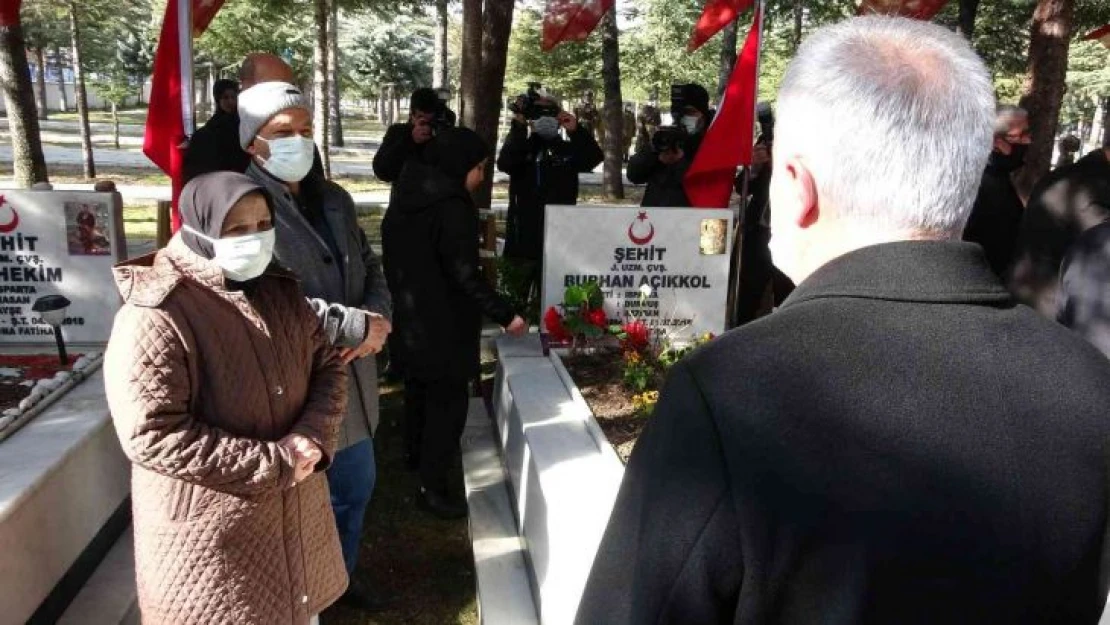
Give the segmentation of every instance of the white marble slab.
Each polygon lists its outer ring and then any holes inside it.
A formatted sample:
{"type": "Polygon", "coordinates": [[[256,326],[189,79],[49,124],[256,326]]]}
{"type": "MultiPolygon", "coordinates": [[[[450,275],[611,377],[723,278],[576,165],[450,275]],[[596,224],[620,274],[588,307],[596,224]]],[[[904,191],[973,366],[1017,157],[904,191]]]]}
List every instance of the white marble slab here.
{"type": "Polygon", "coordinates": [[[125,622],[129,616],[138,613],[136,577],[135,573],[133,528],[129,528],[117,541],[59,620],[57,625],[86,625],[90,623],[100,623],[117,625],[125,622]]]}
{"type": "Polygon", "coordinates": [[[480,620],[484,625],[531,625],[538,622],[529,573],[521,539],[518,534],[491,420],[481,400],[472,400],[462,441],[462,455],[477,584],[477,598],[480,620]]]}
{"type": "Polygon", "coordinates": [[[0,445],[0,555],[0,605],[4,606],[0,622],[22,623],[30,616],[129,493],[130,485],[130,467],[120,448],[111,423],[104,393],[103,372],[97,372],[0,445]]]}
{"type": "Polygon", "coordinates": [[[557,358],[537,358],[533,355],[506,356],[503,350],[495,394],[496,421],[519,530],[527,548],[527,558],[543,625],[572,624],[586,580],[611,511],[623,473],[623,466],[607,442],[601,446],[597,438],[600,432],[586,403],[568,387],[569,378],[556,367],[557,358]]]}

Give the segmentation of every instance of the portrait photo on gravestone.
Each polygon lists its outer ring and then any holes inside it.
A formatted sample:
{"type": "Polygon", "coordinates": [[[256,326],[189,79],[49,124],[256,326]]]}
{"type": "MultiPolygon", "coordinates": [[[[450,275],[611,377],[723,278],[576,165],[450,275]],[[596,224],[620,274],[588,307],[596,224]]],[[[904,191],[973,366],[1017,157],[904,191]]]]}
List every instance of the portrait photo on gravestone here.
{"type": "Polygon", "coordinates": [[[102,256],[107,256],[111,254],[111,246],[107,234],[106,226],[109,220],[109,205],[104,203],[67,202],[64,205],[66,220],[66,232],[69,254],[73,256],[89,255],[102,256]]]}

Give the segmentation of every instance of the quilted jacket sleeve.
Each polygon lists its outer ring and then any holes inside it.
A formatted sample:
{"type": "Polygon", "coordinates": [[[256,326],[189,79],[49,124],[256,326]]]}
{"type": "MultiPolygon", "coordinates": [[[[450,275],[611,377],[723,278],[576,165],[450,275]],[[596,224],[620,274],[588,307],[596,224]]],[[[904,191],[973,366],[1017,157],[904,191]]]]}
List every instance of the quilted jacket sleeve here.
{"type": "Polygon", "coordinates": [[[305,436],[314,442],[325,456],[316,466],[316,472],[325,471],[330,465],[337,447],[340,428],[345,417],[348,394],[348,378],[347,369],[309,306],[303,306],[299,315],[306,335],[310,336],[314,352],[308,395],[300,418],[293,428],[293,432],[305,436]]]}
{"type": "Polygon", "coordinates": [[[117,315],[105,362],[107,397],[114,424],[124,452],[133,463],[156,473],[231,494],[250,495],[292,486],[294,473],[292,457],[275,443],[236,436],[194,419],[190,412],[190,376],[184,340],[169,315],[158,309],[125,305],[117,315]]]}

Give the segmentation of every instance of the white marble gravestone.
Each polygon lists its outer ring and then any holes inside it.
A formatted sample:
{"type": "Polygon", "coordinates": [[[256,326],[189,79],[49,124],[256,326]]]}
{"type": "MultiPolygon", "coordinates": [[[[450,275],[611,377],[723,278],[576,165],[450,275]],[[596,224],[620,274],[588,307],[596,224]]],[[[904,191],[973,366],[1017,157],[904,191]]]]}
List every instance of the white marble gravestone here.
{"type": "Polygon", "coordinates": [[[32,308],[37,298],[48,295],[64,295],[71,303],[61,330],[68,344],[104,344],[109,338],[115,313],[121,304],[112,276],[112,266],[127,256],[119,194],[84,191],[1,190],[0,195],[0,345],[54,345],[53,331],[32,308]]]}
{"type": "Polygon", "coordinates": [[[605,297],[605,311],[610,321],[621,323],[634,319],[642,320],[652,329],[680,342],[708,332],[719,334],[725,330],[728,282],[731,254],[733,214],[729,209],[653,208],[606,206],[554,206],[546,207],[542,301],[544,311],[561,302],[567,286],[597,281],[605,297]]]}

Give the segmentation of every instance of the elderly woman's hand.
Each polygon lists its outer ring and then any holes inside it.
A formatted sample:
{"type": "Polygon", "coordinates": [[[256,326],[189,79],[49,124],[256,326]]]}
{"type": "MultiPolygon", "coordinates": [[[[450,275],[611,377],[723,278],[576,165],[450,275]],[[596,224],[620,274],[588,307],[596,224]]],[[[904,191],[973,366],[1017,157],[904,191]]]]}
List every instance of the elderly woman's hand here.
{"type": "Polygon", "coordinates": [[[315,471],[316,464],[322,459],[322,452],[311,440],[301,434],[290,434],[280,440],[278,444],[289,452],[294,459],[294,484],[299,483],[306,479],[315,471]]]}

